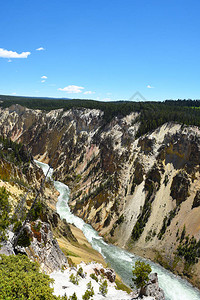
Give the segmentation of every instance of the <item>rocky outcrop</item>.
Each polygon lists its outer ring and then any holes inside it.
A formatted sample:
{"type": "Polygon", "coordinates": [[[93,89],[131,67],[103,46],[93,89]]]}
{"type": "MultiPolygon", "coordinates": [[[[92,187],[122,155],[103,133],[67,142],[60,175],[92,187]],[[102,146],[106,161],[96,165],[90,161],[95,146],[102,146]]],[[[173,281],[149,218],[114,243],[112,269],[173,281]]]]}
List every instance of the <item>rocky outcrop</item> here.
{"type": "Polygon", "coordinates": [[[39,220],[26,224],[22,235],[20,238],[20,246],[16,246],[14,250],[13,245],[13,239],[14,235],[13,235],[12,231],[9,231],[8,240],[4,241],[0,246],[0,254],[10,255],[12,254],[21,253],[27,255],[31,260],[39,263],[41,271],[48,273],[68,267],[68,261],[67,259],[59,247],[58,243],[54,237],[49,224],[44,222],[38,219],[39,220]],[[22,246],[24,244],[28,243],[26,246],[22,246]]]}
{"type": "Polygon", "coordinates": [[[184,172],[179,172],[173,179],[171,187],[171,191],[170,196],[171,194],[172,198],[176,200],[176,204],[179,205],[184,201],[186,200],[189,194],[188,194],[190,183],[190,182],[186,173],[184,172]]]}
{"type": "Polygon", "coordinates": [[[145,286],[144,291],[144,296],[147,296],[154,297],[155,300],[165,300],[165,296],[163,291],[159,286],[158,280],[157,273],[151,273],[149,277],[149,281],[147,285],[145,286]]]}
{"type": "Polygon", "coordinates": [[[200,191],[199,189],[196,193],[192,206],[192,208],[199,207],[200,205],[200,191]]]}
{"type": "Polygon", "coordinates": [[[43,200],[43,204],[42,213],[40,214],[40,218],[42,222],[45,222],[49,224],[54,234],[58,237],[63,237],[67,239],[68,241],[73,242],[77,242],[77,240],[73,234],[68,223],[67,223],[65,219],[61,220],[59,214],[52,209],[48,206],[48,200],[44,201],[43,200]]]}
{"type": "Polygon", "coordinates": [[[132,299],[139,300],[144,299],[147,297],[149,298],[147,299],[158,300],[165,300],[165,297],[164,292],[159,286],[158,280],[157,273],[151,273],[149,276],[149,282],[141,289],[135,290],[132,294],[132,299]]]}
{"type": "Polygon", "coordinates": [[[60,249],[57,241],[53,237],[52,231],[50,229],[50,224],[38,220],[35,222],[26,224],[26,229],[31,239],[31,243],[30,246],[25,248],[25,251],[29,258],[30,258],[34,261],[37,261],[40,265],[41,270],[47,272],[45,273],[50,273],[54,271],[59,270],[68,266],[68,260],[60,249]]]}
{"type": "Polygon", "coordinates": [[[132,295],[133,297],[132,299],[138,300],[145,299],[145,297],[148,297],[148,299],[157,300],[165,300],[165,297],[164,292],[159,286],[157,273],[151,273],[149,276],[149,282],[141,289],[134,291],[132,295]]]}
{"type": "Polygon", "coordinates": [[[0,254],[4,254],[8,256],[9,255],[13,255],[15,254],[12,243],[13,233],[10,231],[8,231],[9,238],[6,240],[2,242],[1,241],[0,248],[0,254]]]}
{"type": "Polygon", "coordinates": [[[116,276],[116,275],[113,269],[107,268],[103,268],[103,266],[99,264],[95,264],[95,267],[93,269],[96,275],[98,276],[102,275],[106,277],[111,283],[115,282],[116,276]]]}
{"type": "Polygon", "coordinates": [[[104,275],[111,283],[115,282],[116,276],[116,275],[113,269],[108,268],[104,269],[106,268],[101,268],[100,271],[100,273],[104,275]]]}

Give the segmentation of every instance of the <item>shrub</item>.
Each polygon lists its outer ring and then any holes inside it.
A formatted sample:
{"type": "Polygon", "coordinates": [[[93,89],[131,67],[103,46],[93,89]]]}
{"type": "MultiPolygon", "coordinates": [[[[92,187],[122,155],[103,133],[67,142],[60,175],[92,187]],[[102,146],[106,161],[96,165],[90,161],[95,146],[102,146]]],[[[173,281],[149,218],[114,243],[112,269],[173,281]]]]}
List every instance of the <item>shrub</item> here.
{"type": "Polygon", "coordinates": [[[22,231],[17,242],[17,245],[24,247],[26,247],[30,246],[31,242],[31,239],[29,234],[26,229],[22,229],[24,230],[22,231]]]}
{"type": "Polygon", "coordinates": [[[104,296],[108,293],[108,285],[107,280],[104,280],[100,286],[99,288],[99,292],[104,296]]]}
{"type": "Polygon", "coordinates": [[[82,297],[83,300],[89,300],[93,295],[94,297],[94,290],[92,286],[91,281],[87,284],[87,289],[85,293],[82,297]]]}
{"type": "Polygon", "coordinates": [[[90,277],[96,281],[97,283],[98,281],[98,277],[94,274],[96,273],[92,273],[91,275],[90,273],[90,277]]]}
{"type": "Polygon", "coordinates": [[[39,272],[39,264],[32,262],[24,255],[9,255],[11,256],[0,255],[0,299],[34,299],[32,300],[41,299],[46,300],[59,299],[52,294],[54,288],[50,288],[50,283],[53,283],[54,280],[47,275],[39,272]]]}
{"type": "Polygon", "coordinates": [[[184,257],[185,261],[190,265],[197,263],[200,256],[200,240],[197,242],[193,235],[190,239],[187,235],[184,239],[180,240],[179,246],[177,248],[177,252],[178,256],[183,257],[184,257]]]}
{"type": "Polygon", "coordinates": [[[80,284],[79,283],[77,274],[76,276],[72,273],[69,278],[71,280],[69,281],[76,285],[80,284]]]}
{"type": "Polygon", "coordinates": [[[78,299],[75,292],[74,292],[72,296],[69,297],[69,300],[78,300],[78,299]]]}
{"type": "Polygon", "coordinates": [[[1,187],[0,190],[0,242],[6,239],[6,231],[10,223],[9,212],[10,214],[11,208],[11,207],[8,200],[9,194],[4,187],[1,187]]]}
{"type": "Polygon", "coordinates": [[[41,202],[39,201],[35,203],[34,208],[33,206],[29,212],[30,218],[32,221],[36,221],[40,216],[42,212],[43,206],[41,202]]]}
{"type": "Polygon", "coordinates": [[[136,261],[132,271],[133,275],[132,281],[133,281],[137,288],[140,288],[140,295],[143,295],[143,290],[144,286],[148,283],[149,279],[149,275],[151,272],[152,271],[150,265],[145,263],[145,262],[140,261],[136,261]]]}
{"type": "Polygon", "coordinates": [[[80,267],[77,272],[77,275],[81,276],[83,279],[85,276],[85,272],[84,274],[83,269],[84,268],[80,267]]]}

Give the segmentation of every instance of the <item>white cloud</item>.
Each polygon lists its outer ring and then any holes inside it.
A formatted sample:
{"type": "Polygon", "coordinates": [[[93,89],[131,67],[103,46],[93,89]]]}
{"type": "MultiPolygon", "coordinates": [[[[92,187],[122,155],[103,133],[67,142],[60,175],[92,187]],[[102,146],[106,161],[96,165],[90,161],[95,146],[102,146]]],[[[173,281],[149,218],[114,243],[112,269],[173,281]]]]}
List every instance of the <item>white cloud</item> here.
{"type": "Polygon", "coordinates": [[[69,93],[81,93],[84,88],[84,87],[77,86],[73,85],[69,85],[69,86],[63,88],[59,88],[58,90],[63,91],[69,93]]]}
{"type": "Polygon", "coordinates": [[[40,81],[43,83],[46,81],[44,80],[40,81]]]}
{"type": "Polygon", "coordinates": [[[40,78],[42,79],[47,79],[47,75],[46,77],[45,75],[40,78]]]}
{"type": "Polygon", "coordinates": [[[153,86],[149,85],[147,85],[147,89],[148,87],[149,89],[154,88],[153,86]]]}
{"type": "Polygon", "coordinates": [[[13,51],[9,51],[5,49],[1,48],[0,49],[0,57],[5,58],[26,58],[31,54],[30,52],[26,52],[18,53],[13,51]]]}
{"type": "Polygon", "coordinates": [[[10,95],[16,95],[16,92],[14,92],[10,95]]]}
{"type": "Polygon", "coordinates": [[[37,51],[41,51],[46,50],[42,47],[40,47],[35,50],[37,51]]]}
{"type": "Polygon", "coordinates": [[[82,94],[88,95],[86,94],[94,94],[96,92],[90,91],[86,91],[82,94]]]}

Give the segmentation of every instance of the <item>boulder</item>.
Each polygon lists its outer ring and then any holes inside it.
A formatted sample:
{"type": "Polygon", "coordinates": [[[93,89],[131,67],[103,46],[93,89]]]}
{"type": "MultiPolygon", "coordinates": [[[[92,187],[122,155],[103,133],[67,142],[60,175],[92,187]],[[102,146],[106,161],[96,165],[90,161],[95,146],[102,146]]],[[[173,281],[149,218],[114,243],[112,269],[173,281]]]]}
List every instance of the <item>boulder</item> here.
{"type": "Polygon", "coordinates": [[[8,256],[10,255],[14,255],[15,254],[12,243],[11,243],[13,236],[12,232],[11,231],[7,232],[9,233],[9,237],[8,240],[3,241],[0,245],[0,254],[4,254],[8,256]]]}
{"type": "Polygon", "coordinates": [[[113,270],[109,268],[105,269],[106,268],[101,268],[100,271],[106,278],[107,276],[107,278],[111,283],[115,282],[116,275],[114,271],[115,270],[113,270]]]}
{"type": "Polygon", "coordinates": [[[159,286],[157,273],[151,273],[149,277],[149,281],[147,285],[145,286],[143,290],[144,296],[152,297],[156,300],[165,300],[165,296],[163,291],[159,286]]]}

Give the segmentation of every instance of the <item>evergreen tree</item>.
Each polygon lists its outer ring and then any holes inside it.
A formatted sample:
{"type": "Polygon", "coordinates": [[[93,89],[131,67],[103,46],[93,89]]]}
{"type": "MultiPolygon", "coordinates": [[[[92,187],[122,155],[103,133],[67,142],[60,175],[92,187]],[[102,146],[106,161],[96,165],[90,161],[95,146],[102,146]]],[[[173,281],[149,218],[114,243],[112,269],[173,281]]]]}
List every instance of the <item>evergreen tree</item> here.
{"type": "Polygon", "coordinates": [[[143,294],[145,285],[148,283],[149,279],[149,274],[150,274],[152,270],[150,265],[145,263],[145,262],[140,261],[136,261],[132,271],[133,275],[133,276],[132,280],[137,288],[140,289],[140,295],[142,296],[143,294]]]}

